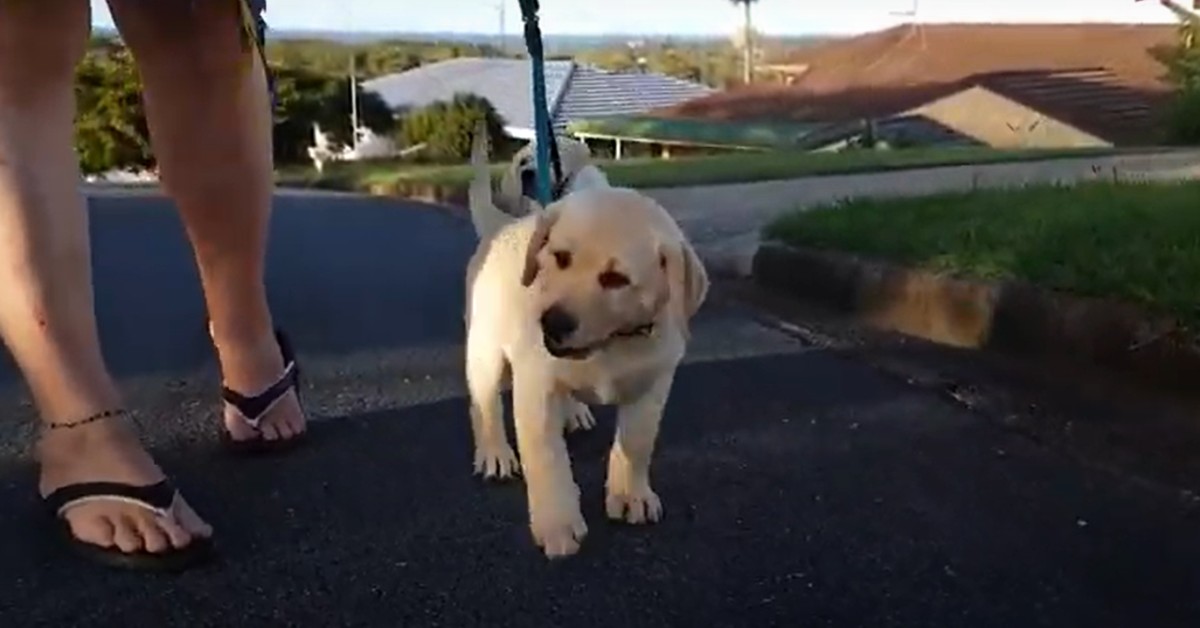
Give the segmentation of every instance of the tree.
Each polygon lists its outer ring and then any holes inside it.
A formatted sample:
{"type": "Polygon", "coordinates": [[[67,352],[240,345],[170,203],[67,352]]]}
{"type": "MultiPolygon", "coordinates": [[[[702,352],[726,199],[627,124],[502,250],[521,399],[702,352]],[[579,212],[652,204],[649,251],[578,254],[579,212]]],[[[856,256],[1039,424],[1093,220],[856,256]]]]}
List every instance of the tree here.
{"type": "Polygon", "coordinates": [[[743,9],[744,13],[743,22],[743,35],[744,39],[742,47],[743,53],[743,82],[747,84],[752,83],[753,79],[754,50],[755,46],[752,17],[752,6],[759,0],[730,0],[735,6],[740,5],[743,9]]]}
{"type": "Polygon", "coordinates": [[[504,130],[505,122],[488,99],[469,93],[457,93],[450,101],[437,101],[408,115],[402,124],[401,139],[403,144],[411,146],[423,143],[428,145],[424,153],[435,160],[443,162],[461,162],[467,160],[470,156],[474,131],[479,121],[485,121],[492,146],[499,152],[503,152],[508,143],[504,130]]]}
{"type": "MultiPolygon", "coordinates": [[[[307,160],[307,148],[312,145],[314,122],[334,141],[343,144],[351,144],[351,103],[349,77],[330,75],[303,68],[277,67],[273,69],[275,79],[277,103],[274,130],[274,154],[278,163],[293,163],[307,160]]],[[[359,86],[358,97],[360,124],[381,135],[391,134],[395,127],[394,114],[378,94],[364,91],[359,86]]]]}
{"type": "Polygon", "coordinates": [[[139,77],[130,54],[125,48],[106,45],[98,45],[86,54],[76,71],[75,90],[77,109],[75,128],[75,144],[82,171],[86,174],[94,174],[116,169],[150,168],[154,162],[149,143],[149,134],[142,102],[139,77]]]}
{"type": "Polygon", "coordinates": [[[358,55],[358,77],[369,78],[405,71],[426,63],[444,60],[458,56],[484,57],[501,56],[494,46],[486,44],[477,44],[391,40],[373,41],[369,43],[346,43],[334,41],[313,39],[275,39],[268,42],[266,50],[270,65],[298,69],[304,69],[324,75],[347,74],[351,55],[358,55]]]}
{"type": "Polygon", "coordinates": [[[1191,144],[1200,143],[1200,49],[1197,45],[1200,32],[1200,17],[1172,2],[1163,2],[1176,14],[1180,21],[1178,44],[1163,52],[1159,52],[1157,56],[1167,69],[1167,79],[1174,87],[1173,99],[1167,111],[1167,132],[1169,139],[1175,142],[1191,144]]]}
{"type": "MultiPolygon", "coordinates": [[[[495,56],[501,53],[491,45],[396,40],[361,43],[287,39],[268,42],[267,51],[275,82],[277,107],[274,112],[274,147],[276,163],[307,163],[307,148],[312,145],[314,122],[336,143],[352,144],[350,83],[349,74],[353,57],[359,78],[396,72],[458,55],[495,56]]],[[[152,167],[154,163],[141,96],[139,78],[130,53],[118,37],[98,33],[89,43],[86,56],[77,68],[75,87],[78,113],[75,128],[75,144],[82,170],[90,174],[115,169],[152,167]]],[[[393,135],[397,128],[394,114],[378,94],[358,89],[359,123],[380,135],[393,135]]],[[[443,132],[438,141],[449,142],[450,132],[443,132]]]]}

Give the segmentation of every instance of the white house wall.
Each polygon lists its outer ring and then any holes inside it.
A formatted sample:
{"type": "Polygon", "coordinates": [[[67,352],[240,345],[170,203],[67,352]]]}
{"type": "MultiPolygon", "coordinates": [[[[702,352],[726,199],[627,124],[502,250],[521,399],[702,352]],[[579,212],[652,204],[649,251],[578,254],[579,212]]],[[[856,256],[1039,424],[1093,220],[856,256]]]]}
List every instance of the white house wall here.
{"type": "Polygon", "coordinates": [[[1112,143],[982,87],[975,86],[916,108],[903,114],[923,116],[955,131],[994,148],[1069,148],[1110,147],[1112,143]]]}

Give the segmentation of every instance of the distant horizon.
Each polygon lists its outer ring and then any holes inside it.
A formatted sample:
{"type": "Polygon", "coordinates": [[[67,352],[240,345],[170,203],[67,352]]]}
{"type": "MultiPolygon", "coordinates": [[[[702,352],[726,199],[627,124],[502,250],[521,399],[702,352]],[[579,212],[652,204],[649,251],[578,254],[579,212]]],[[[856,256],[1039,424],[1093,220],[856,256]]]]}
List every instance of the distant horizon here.
{"type": "MultiPolygon", "coordinates": [[[[836,11],[823,10],[811,4],[784,0],[765,0],[754,5],[754,24],[768,37],[816,37],[856,35],[907,23],[1079,24],[1084,23],[1147,24],[1176,22],[1175,15],[1157,3],[1123,0],[1009,0],[1003,3],[983,3],[949,0],[899,0],[859,0],[836,11]]],[[[266,21],[275,31],[319,31],[372,37],[381,33],[450,34],[474,38],[484,36],[499,37],[502,29],[507,37],[520,36],[521,18],[517,0],[441,0],[432,4],[415,4],[398,9],[394,0],[274,0],[267,2],[266,21]]],[[[606,0],[601,5],[589,0],[560,0],[542,3],[540,24],[547,37],[729,37],[742,23],[742,11],[727,0],[606,0]]],[[[91,0],[94,25],[107,28],[113,24],[105,0],[91,0]]]]}
{"type": "MultiPolygon", "coordinates": [[[[377,29],[354,29],[287,27],[268,27],[268,34],[289,36],[304,35],[319,35],[335,36],[339,39],[373,39],[406,38],[420,40],[455,38],[473,42],[494,41],[500,38],[500,33],[481,31],[412,31],[377,29]]],[[[592,39],[636,39],[640,38],[694,40],[716,40],[730,38],[728,33],[686,33],[665,31],[661,32],[646,31],[642,32],[601,33],[567,32],[544,33],[545,38],[592,39]]],[[[921,26],[1077,26],[1171,26],[1172,22],[1094,21],[944,21],[940,22],[919,22],[921,26]]],[[[851,37],[918,23],[909,21],[891,24],[859,32],[838,32],[790,33],[786,34],[764,33],[763,36],[774,39],[818,39],[851,37]]],[[[96,23],[92,28],[97,31],[116,33],[115,26],[96,23]]],[[[523,38],[521,32],[508,32],[502,37],[507,41],[517,41],[523,38]]]]}
{"type": "MultiPolygon", "coordinates": [[[[866,34],[908,25],[933,26],[975,26],[998,25],[1023,26],[1171,26],[1175,22],[1165,21],[1001,21],[959,21],[922,22],[902,21],[860,31],[834,32],[796,32],[782,33],[762,32],[763,36],[775,38],[799,38],[844,37],[866,34]]],[[[354,29],[287,27],[269,27],[270,31],[278,33],[305,32],[324,32],[354,35],[377,35],[397,34],[421,36],[450,35],[478,38],[490,37],[494,39],[499,37],[499,32],[479,31],[413,31],[378,29],[354,29]]],[[[630,31],[609,33],[571,32],[545,32],[543,36],[556,37],[609,37],[613,38],[662,37],[725,39],[732,37],[729,33],[678,32],[666,31],[630,31]]],[[[523,34],[519,31],[509,31],[504,34],[504,38],[522,38],[523,34]]]]}

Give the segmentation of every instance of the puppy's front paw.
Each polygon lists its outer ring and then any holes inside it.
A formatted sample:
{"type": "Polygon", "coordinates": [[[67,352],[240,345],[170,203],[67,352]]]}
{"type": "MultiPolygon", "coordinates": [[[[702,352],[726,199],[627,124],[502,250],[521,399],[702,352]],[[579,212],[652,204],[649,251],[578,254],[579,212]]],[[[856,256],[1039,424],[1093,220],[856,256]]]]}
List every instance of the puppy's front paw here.
{"type": "Polygon", "coordinates": [[[606,511],[609,518],[613,520],[622,520],[631,524],[657,523],[662,517],[663,511],[661,500],[647,484],[627,491],[624,486],[617,490],[609,489],[606,498],[606,511]]]}
{"type": "Polygon", "coordinates": [[[563,558],[577,553],[588,531],[586,523],[580,511],[577,507],[572,510],[554,513],[533,513],[531,517],[531,529],[535,542],[544,552],[549,559],[563,558]]]}
{"type": "Polygon", "coordinates": [[[596,426],[596,421],[590,409],[586,404],[575,401],[568,402],[566,413],[566,430],[570,432],[590,430],[596,426]]]}
{"type": "Polygon", "coordinates": [[[476,449],[474,463],[474,474],[490,480],[504,480],[512,478],[520,474],[520,467],[516,452],[505,442],[502,446],[483,447],[476,449]]]}

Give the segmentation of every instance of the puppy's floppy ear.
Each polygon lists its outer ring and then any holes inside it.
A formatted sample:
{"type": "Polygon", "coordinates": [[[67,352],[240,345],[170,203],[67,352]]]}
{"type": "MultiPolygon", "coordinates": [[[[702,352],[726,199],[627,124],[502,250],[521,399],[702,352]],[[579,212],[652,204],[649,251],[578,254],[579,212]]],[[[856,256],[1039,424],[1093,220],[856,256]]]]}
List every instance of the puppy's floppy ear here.
{"type": "Polygon", "coordinates": [[[540,270],[540,265],[537,259],[538,254],[547,244],[550,232],[559,216],[558,212],[541,210],[534,207],[533,211],[537,216],[534,231],[526,247],[524,268],[521,277],[521,282],[524,287],[528,287],[532,284],[540,270]]]}
{"type": "Polygon", "coordinates": [[[690,319],[698,312],[707,295],[710,284],[706,269],[688,241],[683,240],[661,248],[660,262],[665,268],[669,292],[668,303],[669,313],[687,337],[690,319]]]}
{"type": "Polygon", "coordinates": [[[563,162],[564,176],[572,176],[589,164],[592,160],[591,150],[584,142],[568,137],[562,137],[559,142],[560,150],[560,156],[563,162]]]}

